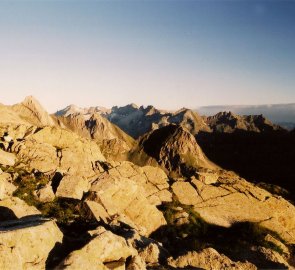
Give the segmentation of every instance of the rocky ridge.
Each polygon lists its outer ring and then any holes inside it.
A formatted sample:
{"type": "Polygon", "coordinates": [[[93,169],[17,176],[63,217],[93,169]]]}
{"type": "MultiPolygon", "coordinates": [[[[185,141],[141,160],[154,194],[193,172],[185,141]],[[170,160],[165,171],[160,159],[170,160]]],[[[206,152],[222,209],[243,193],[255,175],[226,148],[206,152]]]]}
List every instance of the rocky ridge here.
{"type": "Polygon", "coordinates": [[[179,125],[169,125],[151,132],[140,138],[137,145],[131,151],[130,159],[135,163],[142,164],[158,164],[168,173],[172,174],[179,177],[192,175],[202,168],[206,170],[211,170],[219,167],[208,160],[199,146],[194,136],[186,129],[179,125]]]}
{"type": "Polygon", "coordinates": [[[59,126],[67,129],[77,134],[82,137],[96,141],[99,145],[101,149],[105,156],[113,159],[122,160],[127,159],[127,155],[128,151],[132,148],[134,144],[134,140],[128,135],[115,125],[110,122],[99,114],[95,112],[94,113],[86,115],[79,113],[70,114],[66,116],[56,116],[56,120],[59,126]]]}
{"type": "MultiPolygon", "coordinates": [[[[105,155],[97,141],[82,130],[72,130],[57,123],[55,119],[53,124],[44,125],[48,119],[39,116],[38,112],[46,110],[31,106],[36,112],[26,114],[28,118],[19,122],[17,113],[8,120],[0,121],[0,136],[4,137],[7,131],[13,139],[13,143],[9,149],[5,143],[0,154],[0,239],[1,269],[107,269],[183,269],[194,268],[217,269],[256,269],[261,268],[284,269],[294,267],[295,223],[295,207],[284,199],[248,182],[232,172],[223,170],[208,160],[192,134],[182,125],[166,125],[149,133],[141,138],[137,147],[136,164],[126,161],[117,161],[105,155]]],[[[12,112],[11,108],[7,108],[7,116],[12,112]]]]}
{"type": "Polygon", "coordinates": [[[206,122],[211,129],[215,132],[220,132],[231,133],[237,131],[263,132],[281,131],[285,130],[279,126],[272,123],[262,115],[249,115],[243,116],[237,115],[231,112],[220,112],[213,116],[205,117],[206,122]]]}
{"type": "MultiPolygon", "coordinates": [[[[133,138],[137,139],[144,134],[159,128],[172,124],[176,124],[180,125],[189,131],[191,134],[196,135],[201,132],[223,132],[230,133],[241,130],[244,131],[258,132],[283,131],[284,129],[279,126],[272,123],[262,115],[254,115],[242,116],[234,114],[231,112],[221,112],[209,117],[201,116],[196,112],[192,110],[184,108],[177,111],[169,111],[159,110],[152,106],[143,107],[132,104],[121,107],[115,106],[108,110],[108,109],[96,107],[95,112],[101,115],[119,127],[133,138]]],[[[56,112],[56,115],[61,116],[66,116],[80,114],[89,117],[89,112],[92,109],[83,109],[73,106],[69,106],[63,110],[56,112]]]]}

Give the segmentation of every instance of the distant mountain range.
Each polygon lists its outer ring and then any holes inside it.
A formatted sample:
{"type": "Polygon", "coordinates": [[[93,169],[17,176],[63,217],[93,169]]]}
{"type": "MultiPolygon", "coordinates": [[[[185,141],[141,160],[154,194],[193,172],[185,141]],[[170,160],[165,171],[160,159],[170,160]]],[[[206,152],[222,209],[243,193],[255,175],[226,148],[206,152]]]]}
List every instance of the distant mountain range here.
{"type": "Polygon", "coordinates": [[[72,105],[69,106],[55,113],[56,117],[70,118],[72,119],[83,115],[83,118],[88,119],[94,114],[98,114],[105,118],[117,126],[133,138],[136,139],[150,131],[173,124],[178,124],[185,128],[194,135],[198,134],[200,132],[223,132],[230,133],[239,130],[258,132],[263,132],[275,130],[280,130],[282,128],[270,121],[260,114],[256,115],[241,116],[230,112],[219,112],[212,116],[201,116],[198,112],[185,108],[175,111],[168,111],[160,110],[152,106],[143,107],[132,104],[121,107],[114,106],[110,109],[100,107],[82,108],[72,105]]]}
{"type": "Polygon", "coordinates": [[[258,115],[262,114],[271,121],[284,127],[284,128],[291,129],[295,127],[295,103],[288,104],[280,104],[258,105],[231,105],[209,106],[202,106],[195,109],[199,114],[209,116],[225,111],[230,111],[236,114],[243,115],[258,115]]]}

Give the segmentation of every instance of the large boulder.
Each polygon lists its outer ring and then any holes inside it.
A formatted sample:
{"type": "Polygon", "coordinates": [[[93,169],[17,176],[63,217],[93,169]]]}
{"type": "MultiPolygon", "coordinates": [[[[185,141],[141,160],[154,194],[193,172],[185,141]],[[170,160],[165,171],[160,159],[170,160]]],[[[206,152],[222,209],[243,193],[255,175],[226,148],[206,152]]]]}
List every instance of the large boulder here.
{"type": "Polygon", "coordinates": [[[89,181],[82,177],[78,176],[71,175],[67,175],[62,178],[62,179],[57,189],[56,194],[57,197],[69,198],[81,200],[83,196],[84,192],[88,191],[90,187],[90,185],[89,181]]]}
{"type": "Polygon", "coordinates": [[[18,158],[24,161],[27,166],[29,170],[36,169],[41,172],[48,173],[52,173],[58,169],[59,165],[59,159],[57,156],[57,152],[56,148],[52,145],[45,143],[39,142],[35,140],[30,137],[28,137],[25,141],[19,142],[15,144],[14,148],[17,152],[18,158]]]}
{"type": "Polygon", "coordinates": [[[108,170],[109,174],[115,177],[125,177],[135,182],[139,185],[143,187],[144,195],[149,201],[152,205],[159,205],[164,202],[168,202],[172,201],[172,195],[169,190],[168,178],[164,171],[160,167],[147,166],[141,167],[137,166],[130,162],[118,162],[113,164],[112,168],[108,170]]]}
{"type": "Polygon", "coordinates": [[[16,197],[11,197],[0,201],[0,210],[1,208],[0,215],[0,221],[10,220],[12,219],[16,219],[31,215],[40,215],[41,213],[34,206],[30,206],[20,199],[16,197]]]}
{"type": "Polygon", "coordinates": [[[105,223],[109,223],[107,222],[111,219],[109,215],[106,210],[101,204],[94,201],[86,200],[83,205],[83,210],[88,219],[93,219],[97,221],[101,221],[101,220],[105,223]]]}
{"type": "Polygon", "coordinates": [[[28,137],[22,142],[18,143],[23,146],[18,151],[18,157],[25,161],[31,169],[36,169],[45,173],[52,173],[58,170],[69,174],[82,176],[90,178],[95,176],[98,173],[103,171],[99,166],[99,162],[106,160],[101,153],[99,146],[93,141],[82,138],[72,132],[55,127],[45,127],[28,137]]]}
{"type": "Polygon", "coordinates": [[[37,197],[40,202],[50,202],[54,200],[55,199],[55,195],[53,191],[52,187],[50,183],[48,183],[43,187],[37,190],[35,193],[37,197]]]}
{"type": "Polygon", "coordinates": [[[139,252],[139,256],[144,260],[146,264],[157,264],[159,263],[160,251],[159,246],[154,243],[150,243],[149,245],[145,247],[139,252]]]}
{"type": "Polygon", "coordinates": [[[178,200],[181,204],[189,205],[193,205],[197,203],[199,201],[199,197],[197,192],[195,188],[188,182],[175,182],[172,186],[172,188],[173,192],[178,200]]]}
{"type": "Polygon", "coordinates": [[[10,174],[6,173],[1,173],[0,171],[0,200],[11,197],[13,193],[16,189],[16,186],[12,183],[12,179],[10,174]]]}
{"type": "Polygon", "coordinates": [[[166,223],[164,216],[155,206],[151,205],[144,195],[145,193],[143,188],[133,181],[125,177],[115,177],[107,173],[103,173],[99,178],[91,187],[88,199],[101,204],[108,214],[110,216],[114,216],[120,214],[126,215],[137,227],[143,235],[148,235],[166,223]]]}
{"type": "Polygon", "coordinates": [[[68,255],[68,257],[55,269],[77,269],[92,270],[115,269],[110,267],[112,265],[123,266],[124,268],[119,269],[125,269],[125,264],[126,258],[136,255],[137,251],[127,244],[125,239],[108,231],[103,228],[99,228],[97,232],[98,233],[94,233],[94,238],[80,250],[75,251],[68,255]]]}
{"type": "Polygon", "coordinates": [[[0,164],[2,165],[9,166],[13,166],[15,164],[16,160],[15,154],[6,152],[0,149],[0,164]]]}
{"type": "Polygon", "coordinates": [[[1,223],[0,232],[0,269],[37,269],[35,270],[45,269],[45,264],[50,252],[51,252],[57,243],[61,243],[63,236],[54,221],[50,220],[46,220],[41,218],[32,217],[30,218],[23,218],[16,221],[1,223]]]}
{"type": "Polygon", "coordinates": [[[191,183],[185,182],[177,182],[172,185],[173,192],[181,203],[188,205],[192,205],[194,210],[199,213],[206,222],[220,226],[229,227],[235,223],[248,222],[258,223],[259,225],[277,233],[283,239],[290,244],[295,244],[295,208],[292,204],[280,197],[271,194],[263,189],[259,188],[239,177],[233,173],[220,170],[218,182],[213,185],[208,185],[199,180],[192,178],[191,183]]]}
{"type": "Polygon", "coordinates": [[[146,269],[146,265],[143,259],[138,255],[134,256],[133,256],[130,261],[129,265],[127,266],[127,270],[144,270],[146,269]]]}

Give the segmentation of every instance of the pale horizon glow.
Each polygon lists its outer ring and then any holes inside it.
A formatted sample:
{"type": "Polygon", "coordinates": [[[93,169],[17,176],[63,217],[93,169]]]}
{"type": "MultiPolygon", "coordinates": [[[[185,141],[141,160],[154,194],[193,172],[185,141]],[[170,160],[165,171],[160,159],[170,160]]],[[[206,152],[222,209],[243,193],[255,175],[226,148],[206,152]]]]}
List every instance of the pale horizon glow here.
{"type": "Polygon", "coordinates": [[[101,106],[108,108],[133,103],[146,106],[151,105],[161,109],[178,109],[182,107],[195,108],[200,106],[217,105],[249,105],[295,103],[295,1],[117,1],[0,1],[0,104],[14,104],[23,100],[25,96],[32,95],[51,113],[70,104],[74,104],[80,107],[101,106]]]}

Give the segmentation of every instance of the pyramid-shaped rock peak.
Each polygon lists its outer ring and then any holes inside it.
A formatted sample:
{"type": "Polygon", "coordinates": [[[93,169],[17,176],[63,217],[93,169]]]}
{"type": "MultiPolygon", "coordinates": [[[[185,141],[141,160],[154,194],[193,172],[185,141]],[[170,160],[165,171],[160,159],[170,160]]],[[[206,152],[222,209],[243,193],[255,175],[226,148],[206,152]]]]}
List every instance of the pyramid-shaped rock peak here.
{"type": "Polygon", "coordinates": [[[213,169],[218,167],[209,161],[199,146],[194,136],[182,126],[172,124],[153,131],[142,137],[136,150],[134,150],[140,153],[143,152],[155,160],[164,168],[168,171],[176,173],[179,175],[186,175],[190,174],[189,169],[192,172],[199,168],[204,168],[213,169]]]}
{"type": "Polygon", "coordinates": [[[55,124],[53,120],[48,113],[42,106],[37,99],[32,96],[27,96],[24,100],[24,101],[19,104],[14,105],[13,104],[12,109],[20,115],[22,119],[24,119],[28,122],[34,125],[39,126],[52,126],[55,124]]]}
{"type": "Polygon", "coordinates": [[[39,102],[34,96],[30,95],[28,97],[27,95],[22,103],[25,105],[30,106],[41,106],[39,102]]]}

